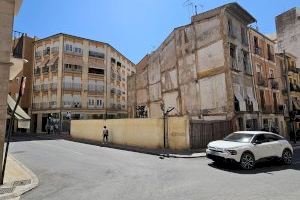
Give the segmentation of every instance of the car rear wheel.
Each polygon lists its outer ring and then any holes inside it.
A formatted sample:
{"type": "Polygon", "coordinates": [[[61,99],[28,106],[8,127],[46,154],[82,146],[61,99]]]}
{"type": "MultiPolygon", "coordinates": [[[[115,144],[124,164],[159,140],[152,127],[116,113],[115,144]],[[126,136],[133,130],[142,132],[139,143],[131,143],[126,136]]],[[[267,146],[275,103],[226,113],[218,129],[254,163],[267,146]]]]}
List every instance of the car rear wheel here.
{"type": "Polygon", "coordinates": [[[285,149],[282,154],[282,160],[284,164],[288,165],[292,164],[292,153],[289,149],[285,149]]]}
{"type": "Polygon", "coordinates": [[[243,169],[249,170],[254,168],[255,164],[255,159],[253,155],[254,154],[248,153],[250,152],[246,152],[242,154],[240,162],[240,165],[242,168],[243,169]]]}

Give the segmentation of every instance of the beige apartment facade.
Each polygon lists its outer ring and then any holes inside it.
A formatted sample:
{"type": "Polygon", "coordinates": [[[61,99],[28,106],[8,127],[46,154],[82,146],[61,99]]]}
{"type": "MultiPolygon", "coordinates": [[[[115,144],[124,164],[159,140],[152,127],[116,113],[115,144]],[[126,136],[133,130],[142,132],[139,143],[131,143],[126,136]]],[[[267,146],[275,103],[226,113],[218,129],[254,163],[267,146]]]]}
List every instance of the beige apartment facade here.
{"type": "Polygon", "coordinates": [[[284,98],[282,94],[283,83],[282,80],[282,71],[279,65],[276,64],[275,55],[275,42],[257,30],[250,27],[249,32],[249,41],[251,56],[251,60],[253,68],[253,76],[255,84],[256,92],[259,108],[259,122],[261,129],[274,132],[281,133],[282,135],[286,135],[286,127],[284,117],[284,98]]]}
{"type": "Polygon", "coordinates": [[[228,121],[235,130],[252,130],[258,128],[258,103],[256,99],[255,89],[253,81],[253,75],[250,57],[247,33],[249,24],[255,22],[255,19],[246,11],[236,3],[231,3],[206,12],[193,16],[190,24],[176,28],[161,45],[158,49],[146,56],[137,66],[137,73],[129,78],[128,87],[128,111],[131,117],[146,117],[157,118],[163,115],[159,104],[164,103],[165,107],[174,107],[173,111],[169,113],[172,116],[182,116],[187,115],[192,119],[203,121],[228,121]]]}
{"type": "Polygon", "coordinates": [[[34,49],[35,55],[34,60],[32,107],[32,130],[38,132],[42,132],[46,131],[47,119],[50,113],[57,120],[63,131],[68,131],[68,118],[77,119],[91,119],[122,118],[127,117],[127,76],[132,75],[135,71],[135,65],[128,59],[110,45],[106,43],[96,41],[74,36],[60,33],[35,42],[34,49]]]}

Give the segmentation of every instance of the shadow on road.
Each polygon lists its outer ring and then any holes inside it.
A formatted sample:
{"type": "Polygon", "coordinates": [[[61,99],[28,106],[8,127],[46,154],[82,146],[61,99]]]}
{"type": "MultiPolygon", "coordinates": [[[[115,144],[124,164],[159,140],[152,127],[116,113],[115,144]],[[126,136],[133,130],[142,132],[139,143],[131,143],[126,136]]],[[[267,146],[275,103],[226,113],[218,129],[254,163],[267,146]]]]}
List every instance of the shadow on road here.
{"type": "Polygon", "coordinates": [[[244,174],[258,174],[263,173],[272,174],[272,172],[281,171],[291,169],[296,170],[300,170],[300,149],[296,149],[298,150],[294,150],[294,154],[293,163],[292,165],[284,165],[279,161],[274,160],[270,161],[262,162],[258,162],[253,170],[242,170],[237,163],[217,163],[213,162],[208,164],[210,166],[216,169],[226,171],[233,173],[244,174]]]}
{"type": "Polygon", "coordinates": [[[71,137],[67,134],[30,134],[24,133],[22,134],[17,134],[12,136],[11,142],[16,142],[31,141],[48,140],[55,140],[64,139],[68,139],[71,137]]]}

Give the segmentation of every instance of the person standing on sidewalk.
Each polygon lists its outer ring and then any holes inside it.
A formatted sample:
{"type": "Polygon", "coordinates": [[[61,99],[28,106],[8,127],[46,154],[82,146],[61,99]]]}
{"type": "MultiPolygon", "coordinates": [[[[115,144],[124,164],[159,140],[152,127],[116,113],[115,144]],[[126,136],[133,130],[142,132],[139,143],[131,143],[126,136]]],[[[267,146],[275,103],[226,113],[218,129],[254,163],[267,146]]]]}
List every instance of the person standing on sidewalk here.
{"type": "Polygon", "coordinates": [[[108,137],[109,133],[107,128],[106,127],[105,125],[103,128],[103,143],[108,143],[108,137]]]}

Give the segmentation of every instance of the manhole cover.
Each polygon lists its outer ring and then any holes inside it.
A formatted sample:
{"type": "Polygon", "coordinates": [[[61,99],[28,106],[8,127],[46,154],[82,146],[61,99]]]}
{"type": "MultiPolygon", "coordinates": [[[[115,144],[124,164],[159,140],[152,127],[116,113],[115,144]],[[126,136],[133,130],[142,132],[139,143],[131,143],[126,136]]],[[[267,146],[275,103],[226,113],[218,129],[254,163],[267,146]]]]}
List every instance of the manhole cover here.
{"type": "Polygon", "coordinates": [[[26,185],[31,183],[31,180],[23,180],[19,181],[15,181],[13,184],[13,186],[19,186],[26,185]]]}
{"type": "Polygon", "coordinates": [[[0,194],[12,193],[14,191],[15,187],[10,187],[12,188],[0,188],[0,194]]]}

